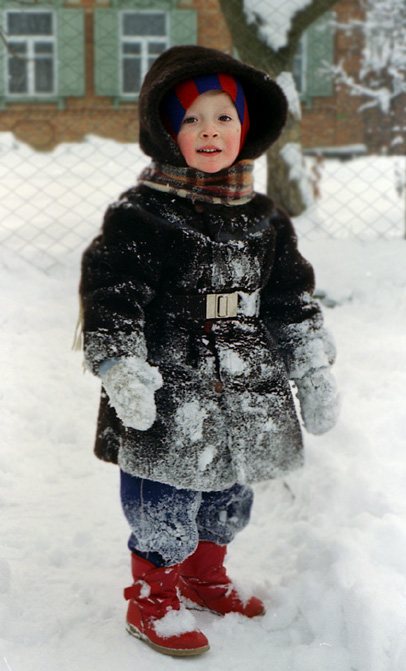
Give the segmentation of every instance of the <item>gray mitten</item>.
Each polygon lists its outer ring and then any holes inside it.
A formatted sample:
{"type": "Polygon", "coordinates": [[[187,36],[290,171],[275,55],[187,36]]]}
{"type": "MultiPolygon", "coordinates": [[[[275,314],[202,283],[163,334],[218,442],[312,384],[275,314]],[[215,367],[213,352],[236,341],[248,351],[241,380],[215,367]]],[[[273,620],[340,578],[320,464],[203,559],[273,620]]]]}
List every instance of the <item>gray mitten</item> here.
{"type": "Polygon", "coordinates": [[[323,367],[308,372],[304,377],[295,380],[297,387],[297,394],[300,404],[302,417],[305,427],[310,433],[318,435],[322,434],[333,428],[337,420],[339,409],[339,397],[335,381],[329,367],[323,367]]]}
{"type": "Polygon", "coordinates": [[[156,410],[154,396],[154,392],[162,386],[162,378],[157,367],[150,366],[147,362],[138,357],[124,357],[111,362],[105,362],[100,366],[99,371],[103,386],[109,398],[110,403],[125,426],[144,431],[150,428],[156,419],[156,410]]]}

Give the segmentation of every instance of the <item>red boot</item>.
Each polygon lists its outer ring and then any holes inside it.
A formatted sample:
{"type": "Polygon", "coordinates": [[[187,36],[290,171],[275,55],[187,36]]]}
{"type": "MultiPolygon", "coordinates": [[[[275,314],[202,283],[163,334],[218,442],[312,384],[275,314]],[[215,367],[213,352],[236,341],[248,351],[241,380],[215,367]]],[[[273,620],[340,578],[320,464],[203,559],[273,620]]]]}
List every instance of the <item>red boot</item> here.
{"type": "Polygon", "coordinates": [[[148,561],[132,553],[132,571],[134,582],[132,586],[124,590],[124,596],[129,602],[127,617],[127,631],[132,635],[144,641],[158,652],[175,656],[185,656],[196,655],[207,651],[209,647],[207,639],[200,631],[196,630],[194,620],[188,619],[188,613],[185,609],[181,609],[176,586],[178,582],[180,565],[158,568],[148,561]]]}
{"type": "Polygon", "coordinates": [[[229,613],[239,613],[251,618],[259,615],[263,615],[265,611],[263,603],[257,597],[251,597],[247,602],[243,603],[226,572],[223,564],[227,548],[208,541],[200,541],[196,551],[181,564],[179,581],[178,585],[182,597],[205,609],[210,610],[222,615],[229,613]]]}

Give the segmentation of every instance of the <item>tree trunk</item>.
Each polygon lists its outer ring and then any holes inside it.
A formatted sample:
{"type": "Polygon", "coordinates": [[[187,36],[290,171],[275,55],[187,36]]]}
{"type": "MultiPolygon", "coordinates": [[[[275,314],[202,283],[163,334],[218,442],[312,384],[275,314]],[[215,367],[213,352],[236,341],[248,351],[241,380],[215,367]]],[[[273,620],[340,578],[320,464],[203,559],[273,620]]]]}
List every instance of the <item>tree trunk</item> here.
{"type": "MultiPolygon", "coordinates": [[[[314,0],[296,13],[292,19],[287,44],[276,52],[260,38],[261,17],[257,16],[252,23],[248,23],[244,10],[243,0],[219,0],[222,11],[232,36],[233,42],[240,59],[268,73],[271,77],[276,78],[283,72],[291,72],[294,55],[303,32],[326,11],[334,5],[337,0],[314,0]]],[[[300,119],[290,113],[286,126],[281,137],[267,152],[267,192],[277,205],[281,206],[292,216],[298,216],[308,207],[311,193],[310,184],[306,182],[301,146],[301,128],[300,119]],[[296,164],[293,171],[286,160],[287,154],[295,145],[297,149],[296,164]]],[[[278,11],[284,11],[282,3],[278,11]]]]}
{"type": "Polygon", "coordinates": [[[309,205],[310,186],[307,182],[302,154],[301,139],[301,127],[300,120],[290,113],[282,135],[276,143],[271,146],[267,153],[267,193],[274,201],[278,205],[284,208],[290,216],[299,216],[309,205]],[[290,163],[288,154],[293,154],[292,159],[293,167],[290,163]]]}

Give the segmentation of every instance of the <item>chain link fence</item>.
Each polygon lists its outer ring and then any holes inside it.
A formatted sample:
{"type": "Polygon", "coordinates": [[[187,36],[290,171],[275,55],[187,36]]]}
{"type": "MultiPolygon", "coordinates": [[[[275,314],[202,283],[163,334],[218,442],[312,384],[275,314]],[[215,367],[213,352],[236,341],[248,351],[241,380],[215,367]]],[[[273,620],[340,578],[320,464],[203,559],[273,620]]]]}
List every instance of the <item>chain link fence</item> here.
{"type": "MultiPolygon", "coordinates": [[[[54,266],[78,264],[81,252],[99,230],[105,207],[136,181],[136,177],[149,161],[137,146],[137,93],[146,69],[158,54],[173,44],[195,42],[233,52],[232,32],[217,1],[202,2],[198,0],[143,2],[112,1],[110,6],[76,2],[63,8],[60,1],[23,3],[0,1],[2,36],[0,54],[0,101],[0,240],[2,247],[48,273],[54,266]]],[[[405,189],[406,159],[402,153],[392,154],[383,136],[381,150],[371,149],[364,138],[379,131],[383,116],[367,117],[358,112],[360,102],[343,86],[338,93],[331,78],[324,87],[319,83],[329,66],[340,58],[340,40],[348,38],[339,26],[341,12],[351,4],[336,2],[326,44],[326,30],[308,28],[298,41],[291,69],[302,100],[302,137],[304,156],[300,180],[305,170],[313,200],[295,221],[299,235],[310,239],[320,236],[335,238],[402,238],[405,233],[405,189]]],[[[248,27],[274,1],[245,0],[248,27]]],[[[283,15],[275,24],[281,41],[291,18],[288,3],[277,8],[283,15]]],[[[266,191],[266,159],[255,163],[256,190],[266,191]]],[[[385,116],[384,125],[399,123],[385,116]]],[[[353,0],[354,13],[358,13],[359,0],[353,0]]],[[[261,35],[272,45],[275,36],[261,35]]]]}

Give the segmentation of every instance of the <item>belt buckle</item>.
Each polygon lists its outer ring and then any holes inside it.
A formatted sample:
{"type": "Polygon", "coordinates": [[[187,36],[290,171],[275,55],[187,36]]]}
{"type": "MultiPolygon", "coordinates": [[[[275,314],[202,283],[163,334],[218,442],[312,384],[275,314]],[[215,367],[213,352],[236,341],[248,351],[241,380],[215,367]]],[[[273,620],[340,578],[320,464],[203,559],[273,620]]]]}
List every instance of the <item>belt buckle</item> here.
{"type": "Polygon", "coordinates": [[[238,300],[238,292],[232,292],[234,293],[211,294],[207,294],[206,299],[206,319],[232,318],[237,316],[238,300]]]}

